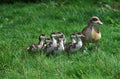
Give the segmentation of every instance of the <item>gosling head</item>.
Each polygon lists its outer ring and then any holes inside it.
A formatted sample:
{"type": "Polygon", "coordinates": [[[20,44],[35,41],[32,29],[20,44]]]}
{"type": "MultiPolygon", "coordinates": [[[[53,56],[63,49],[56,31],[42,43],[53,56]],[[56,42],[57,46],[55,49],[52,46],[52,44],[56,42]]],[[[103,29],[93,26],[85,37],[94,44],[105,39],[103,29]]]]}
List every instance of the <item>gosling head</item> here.
{"type": "Polygon", "coordinates": [[[77,39],[78,38],[85,37],[81,32],[77,33],[76,34],[77,39]]]}
{"type": "Polygon", "coordinates": [[[60,37],[59,35],[59,40],[62,40],[60,41],[64,40],[64,36],[62,34],[60,37]]]}
{"type": "Polygon", "coordinates": [[[39,40],[44,39],[46,38],[45,34],[41,34],[40,33],[39,40]]]}
{"type": "Polygon", "coordinates": [[[56,33],[57,37],[59,37],[64,34],[62,32],[58,32],[56,33]]]}
{"type": "Polygon", "coordinates": [[[54,32],[53,31],[50,35],[51,39],[52,38],[56,37],[56,33],[54,32]]]}
{"type": "Polygon", "coordinates": [[[46,38],[45,41],[45,43],[47,43],[51,42],[51,39],[50,38],[46,38]]]}
{"type": "Polygon", "coordinates": [[[71,34],[70,36],[71,40],[72,38],[76,38],[76,35],[75,34],[71,34]]]}

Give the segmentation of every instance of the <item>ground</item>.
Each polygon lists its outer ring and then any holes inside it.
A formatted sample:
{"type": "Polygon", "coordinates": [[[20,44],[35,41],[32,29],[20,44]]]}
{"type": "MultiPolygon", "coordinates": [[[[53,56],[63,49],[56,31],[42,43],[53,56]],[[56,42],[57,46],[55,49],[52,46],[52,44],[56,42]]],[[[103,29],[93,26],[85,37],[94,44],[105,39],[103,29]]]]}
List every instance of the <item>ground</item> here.
{"type": "Polygon", "coordinates": [[[51,3],[31,3],[27,4],[23,3],[7,4],[1,4],[0,7],[0,79],[120,79],[120,24],[120,9],[118,8],[114,8],[108,5],[106,6],[99,5],[93,4],[84,4],[80,2],[72,4],[73,3],[67,4],[63,4],[59,5],[53,2],[49,2],[51,3]],[[51,32],[56,32],[60,31],[64,33],[67,38],[67,42],[68,41],[70,40],[69,35],[72,33],[80,32],[87,24],[87,22],[91,16],[95,16],[94,15],[99,17],[104,24],[101,26],[97,25],[96,27],[101,31],[102,37],[100,41],[99,42],[99,47],[98,51],[93,50],[89,50],[89,48],[94,45],[92,45],[87,46],[84,52],[79,51],[72,55],[68,56],[64,53],[58,56],[55,56],[47,57],[39,52],[31,54],[25,51],[25,48],[29,45],[33,43],[37,43],[38,41],[38,36],[42,33],[46,34],[48,37],[51,32]]]}

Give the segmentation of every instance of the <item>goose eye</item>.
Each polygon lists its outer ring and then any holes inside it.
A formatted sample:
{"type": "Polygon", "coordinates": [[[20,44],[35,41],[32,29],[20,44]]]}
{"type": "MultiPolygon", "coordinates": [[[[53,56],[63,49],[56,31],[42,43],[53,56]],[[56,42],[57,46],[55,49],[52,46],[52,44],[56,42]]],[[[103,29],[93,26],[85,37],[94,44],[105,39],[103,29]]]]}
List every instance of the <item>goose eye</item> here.
{"type": "Polygon", "coordinates": [[[99,20],[96,18],[91,19],[94,21],[95,21],[99,20]]]}

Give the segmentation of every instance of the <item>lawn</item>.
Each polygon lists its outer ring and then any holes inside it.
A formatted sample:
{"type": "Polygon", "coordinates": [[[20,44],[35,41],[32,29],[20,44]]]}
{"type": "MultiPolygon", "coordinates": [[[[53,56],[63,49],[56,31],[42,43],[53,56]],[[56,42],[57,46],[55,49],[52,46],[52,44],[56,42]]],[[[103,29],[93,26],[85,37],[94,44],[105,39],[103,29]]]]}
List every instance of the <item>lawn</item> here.
{"type": "Polygon", "coordinates": [[[23,3],[7,4],[1,4],[0,7],[0,79],[120,79],[120,9],[118,8],[114,8],[108,5],[103,6],[99,4],[87,3],[83,2],[79,2],[66,4],[56,4],[55,2],[45,3],[31,3],[27,4],[23,3]],[[102,34],[102,38],[99,42],[99,47],[98,51],[93,50],[89,50],[89,47],[93,46],[92,45],[91,43],[84,51],[84,52],[79,51],[72,55],[68,56],[64,53],[58,56],[55,56],[47,57],[39,52],[32,54],[29,53],[24,50],[27,46],[33,43],[37,43],[38,41],[38,36],[42,33],[46,34],[48,37],[51,32],[56,32],[60,31],[64,33],[67,38],[67,42],[68,41],[70,40],[69,35],[72,33],[80,32],[87,24],[87,22],[91,16],[95,16],[94,15],[99,17],[104,24],[101,26],[97,25],[96,27],[100,30],[102,34]]]}

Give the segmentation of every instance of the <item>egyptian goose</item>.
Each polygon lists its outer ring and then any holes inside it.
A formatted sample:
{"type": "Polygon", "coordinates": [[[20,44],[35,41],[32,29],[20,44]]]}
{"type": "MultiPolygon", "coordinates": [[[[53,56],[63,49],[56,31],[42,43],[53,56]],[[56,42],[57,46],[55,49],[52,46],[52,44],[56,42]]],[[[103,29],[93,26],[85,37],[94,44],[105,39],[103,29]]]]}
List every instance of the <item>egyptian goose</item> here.
{"type": "Polygon", "coordinates": [[[84,44],[87,43],[94,42],[96,45],[95,49],[96,48],[97,50],[98,46],[98,41],[100,40],[101,36],[101,34],[99,30],[94,27],[94,24],[97,24],[102,25],[103,24],[97,16],[93,16],[93,18],[92,16],[88,22],[88,25],[82,30],[82,34],[86,37],[82,38],[82,42],[83,40],[84,44]]]}
{"type": "Polygon", "coordinates": [[[63,35],[63,43],[65,44],[66,43],[66,39],[64,34],[61,32],[57,32],[56,34],[59,39],[59,36],[63,35]]]}
{"type": "Polygon", "coordinates": [[[45,34],[41,34],[39,37],[39,41],[38,44],[33,44],[28,47],[27,46],[27,51],[34,52],[41,50],[42,47],[44,42],[45,36],[45,34]]]}
{"type": "Polygon", "coordinates": [[[64,51],[64,36],[62,34],[60,37],[59,35],[58,41],[58,45],[54,50],[54,54],[57,54],[63,51],[64,51]]]}
{"type": "Polygon", "coordinates": [[[76,39],[75,41],[76,37],[76,34],[71,34],[70,36],[71,42],[67,43],[69,44],[73,44],[76,43],[76,39]]]}
{"type": "Polygon", "coordinates": [[[53,51],[56,46],[57,48],[57,40],[55,39],[56,35],[56,33],[52,32],[50,35],[51,41],[52,42],[50,42],[45,46],[44,51],[46,54],[46,55],[50,55],[53,51]]]}
{"type": "Polygon", "coordinates": [[[46,38],[42,48],[44,50],[47,45],[49,45],[50,41],[51,42],[53,41],[49,38],[46,38]]]}
{"type": "Polygon", "coordinates": [[[74,44],[75,42],[76,44],[76,40],[74,39],[76,39],[76,35],[75,34],[71,34],[70,36],[71,42],[67,43],[65,47],[65,51],[68,51],[69,50],[69,46],[74,44]]]}
{"type": "Polygon", "coordinates": [[[79,50],[82,46],[83,44],[81,38],[82,37],[83,37],[85,36],[81,33],[76,33],[77,42],[74,43],[69,45],[68,48],[68,52],[70,53],[71,52],[75,52],[79,50]]]}

